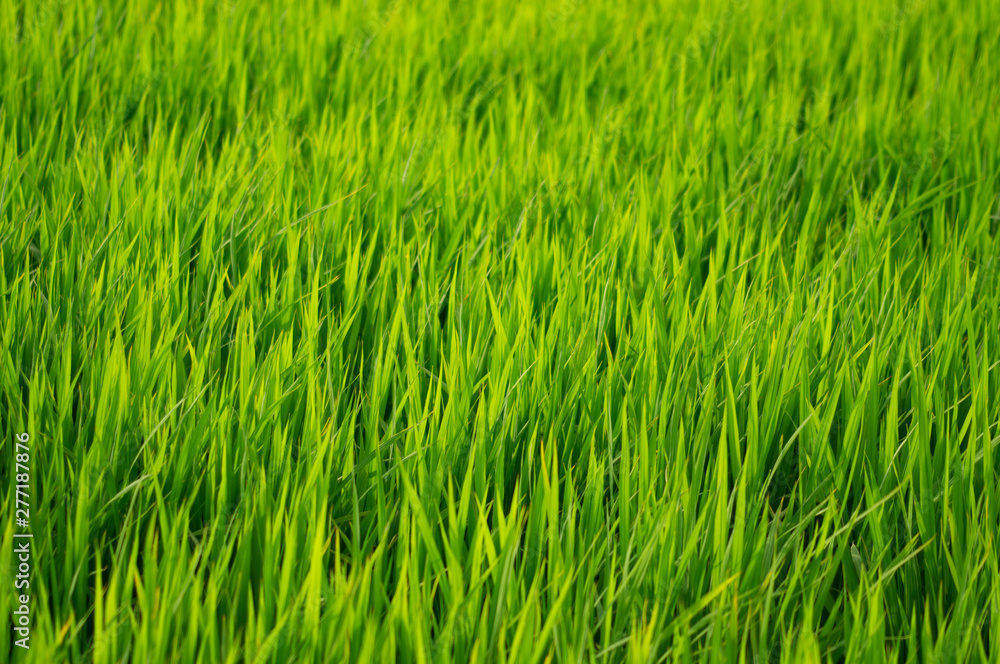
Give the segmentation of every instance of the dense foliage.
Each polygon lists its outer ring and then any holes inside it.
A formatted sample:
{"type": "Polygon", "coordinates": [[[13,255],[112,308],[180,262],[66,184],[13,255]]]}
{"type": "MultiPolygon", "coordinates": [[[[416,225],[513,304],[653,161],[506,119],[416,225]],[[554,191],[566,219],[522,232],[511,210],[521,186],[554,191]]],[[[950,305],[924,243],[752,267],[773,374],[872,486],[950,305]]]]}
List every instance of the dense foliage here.
{"type": "Polygon", "coordinates": [[[576,662],[580,661],[863,662],[997,661],[1000,656],[1000,198],[1000,6],[993,0],[612,1],[327,3],[317,2],[0,1],[0,481],[11,487],[15,434],[32,435],[33,631],[31,651],[13,648],[13,489],[3,497],[0,652],[33,662],[576,662]]]}

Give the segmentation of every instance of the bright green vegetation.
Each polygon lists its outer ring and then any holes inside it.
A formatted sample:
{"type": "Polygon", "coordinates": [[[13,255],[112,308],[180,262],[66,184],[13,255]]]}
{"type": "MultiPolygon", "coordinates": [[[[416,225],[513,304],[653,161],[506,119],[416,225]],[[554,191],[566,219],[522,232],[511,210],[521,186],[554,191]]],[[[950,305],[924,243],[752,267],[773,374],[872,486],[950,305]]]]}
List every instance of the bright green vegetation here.
{"type": "Polygon", "coordinates": [[[860,662],[998,662],[1000,651],[1000,7],[995,0],[647,2],[447,3],[431,0],[338,8],[325,3],[1,1],[0,50],[0,449],[3,501],[0,659],[11,649],[14,435],[31,433],[32,649],[13,658],[38,662],[860,662]]]}

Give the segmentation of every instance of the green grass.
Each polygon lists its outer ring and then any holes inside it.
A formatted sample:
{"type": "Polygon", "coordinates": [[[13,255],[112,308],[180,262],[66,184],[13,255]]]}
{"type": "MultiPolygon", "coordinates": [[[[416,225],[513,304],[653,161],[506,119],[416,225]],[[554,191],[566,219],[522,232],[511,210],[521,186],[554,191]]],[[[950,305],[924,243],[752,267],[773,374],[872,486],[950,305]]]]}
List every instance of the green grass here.
{"type": "Polygon", "coordinates": [[[4,489],[0,557],[0,658],[37,662],[981,662],[1000,661],[1000,7],[995,0],[579,1],[374,3],[0,0],[0,481],[4,489]],[[13,647],[14,441],[31,433],[32,626],[31,650],[13,647]]]}

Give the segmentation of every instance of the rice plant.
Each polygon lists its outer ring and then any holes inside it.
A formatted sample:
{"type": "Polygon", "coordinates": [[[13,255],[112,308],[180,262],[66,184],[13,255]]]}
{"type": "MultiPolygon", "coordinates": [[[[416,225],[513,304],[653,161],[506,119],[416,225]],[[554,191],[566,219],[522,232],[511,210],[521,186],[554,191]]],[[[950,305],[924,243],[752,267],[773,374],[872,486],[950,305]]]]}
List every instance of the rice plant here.
{"type": "Polygon", "coordinates": [[[729,0],[322,3],[316,0],[0,0],[0,483],[4,490],[0,540],[0,659],[21,662],[393,662],[998,662],[1000,650],[1000,6],[993,0],[729,0]],[[17,544],[31,531],[30,649],[18,644],[17,544]],[[30,435],[30,478],[22,484],[15,463],[19,435],[30,435]],[[15,521],[19,484],[30,486],[30,528],[15,521]]]}

